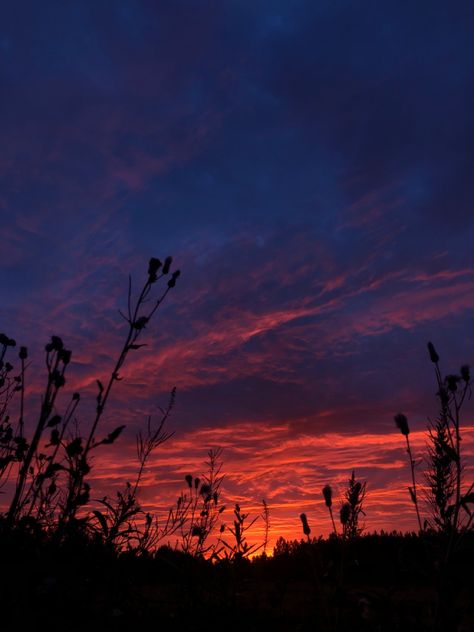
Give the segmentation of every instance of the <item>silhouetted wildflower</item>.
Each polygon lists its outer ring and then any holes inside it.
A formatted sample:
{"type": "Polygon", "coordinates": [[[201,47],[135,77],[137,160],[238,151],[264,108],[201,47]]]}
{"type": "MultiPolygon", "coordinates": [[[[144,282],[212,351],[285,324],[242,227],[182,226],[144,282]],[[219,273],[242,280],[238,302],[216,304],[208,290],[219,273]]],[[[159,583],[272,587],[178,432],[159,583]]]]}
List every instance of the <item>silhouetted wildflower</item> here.
{"type": "Polygon", "coordinates": [[[176,284],[176,281],[180,275],[180,270],[176,270],[178,271],[173,272],[172,277],[168,282],[168,287],[170,288],[174,288],[176,284]]]}
{"type": "Polygon", "coordinates": [[[192,487],[193,479],[192,475],[189,474],[185,476],[185,480],[190,488],[192,487]]]}
{"type": "Polygon", "coordinates": [[[427,345],[431,361],[434,363],[438,363],[440,358],[432,342],[428,342],[428,344],[427,345]]]}
{"type": "Polygon", "coordinates": [[[162,264],[159,258],[152,257],[149,261],[149,265],[148,272],[149,275],[156,274],[161,266],[162,266],[162,264]]]}
{"type": "Polygon", "coordinates": [[[348,522],[350,518],[351,512],[351,508],[350,504],[347,502],[341,506],[340,513],[340,521],[343,526],[345,526],[348,522]]]}
{"type": "Polygon", "coordinates": [[[302,523],[303,531],[304,534],[309,538],[310,532],[311,534],[311,529],[308,523],[307,517],[305,513],[301,513],[300,515],[300,519],[302,523]]]}
{"type": "Polygon", "coordinates": [[[457,383],[461,381],[461,377],[457,375],[453,374],[452,374],[445,376],[445,381],[448,388],[451,392],[456,392],[457,390],[457,383]]]}
{"type": "Polygon", "coordinates": [[[171,256],[167,256],[165,260],[162,271],[164,275],[165,274],[168,274],[173,260],[171,256]]]}
{"type": "Polygon", "coordinates": [[[48,352],[57,351],[61,351],[63,348],[63,343],[61,338],[57,336],[52,336],[51,338],[51,342],[49,343],[45,346],[45,350],[48,352]]]}
{"type": "Polygon", "coordinates": [[[0,344],[5,346],[6,347],[15,347],[16,345],[16,341],[2,333],[0,333],[0,344]]]}
{"type": "Polygon", "coordinates": [[[394,418],[396,425],[404,436],[408,436],[410,432],[407,418],[404,414],[400,413],[398,413],[394,418]]]}
{"type": "Polygon", "coordinates": [[[326,506],[331,509],[332,503],[332,490],[330,486],[326,485],[323,489],[322,491],[326,506]]]}
{"type": "Polygon", "coordinates": [[[19,357],[19,358],[23,360],[27,359],[28,355],[27,347],[23,346],[21,348],[20,346],[19,357]]]}
{"type": "Polygon", "coordinates": [[[68,365],[70,362],[72,353],[71,351],[66,349],[62,349],[60,352],[60,358],[64,365],[68,365]]]}

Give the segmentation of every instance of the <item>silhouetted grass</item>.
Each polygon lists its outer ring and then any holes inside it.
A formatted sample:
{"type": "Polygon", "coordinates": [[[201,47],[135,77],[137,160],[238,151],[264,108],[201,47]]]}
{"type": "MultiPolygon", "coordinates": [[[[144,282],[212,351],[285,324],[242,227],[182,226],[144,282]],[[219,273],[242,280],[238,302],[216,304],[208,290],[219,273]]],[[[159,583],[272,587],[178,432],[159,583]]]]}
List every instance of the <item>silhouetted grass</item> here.
{"type": "Polygon", "coordinates": [[[145,428],[137,435],[137,475],[120,490],[92,503],[90,486],[91,454],[118,440],[125,426],[120,425],[107,434],[101,433],[104,411],[129,354],[140,349],[139,339],[164,298],[175,285],[180,271],[170,273],[171,257],[163,262],[150,258],[147,279],[134,302],[130,279],[125,313],[121,314],[126,324],[124,342],[107,380],[97,382],[96,409],[88,427],[75,423],[81,395],[73,392],[64,411],[57,408],[58,395],[65,387],[72,353],[56,335],[45,346],[46,382],[37,420],[24,419],[29,350],[20,347],[16,369],[10,356],[17,345],[12,338],[0,333],[0,481],[4,486],[6,511],[0,515],[0,562],[1,629],[121,630],[145,626],[149,629],[200,631],[219,626],[227,630],[319,630],[323,632],[474,631],[474,616],[471,599],[474,594],[473,488],[463,484],[461,412],[471,388],[470,370],[465,364],[458,374],[442,376],[437,352],[430,342],[427,348],[435,369],[439,415],[427,430],[429,443],[425,491],[416,483],[417,465],[409,440],[410,428],[406,416],[400,413],[394,419],[406,442],[412,483],[408,490],[416,511],[419,532],[366,534],[363,523],[366,481],[357,481],[353,470],[339,504],[339,530],[334,519],[332,487],[327,484],[322,491],[333,529],[328,539],[313,539],[308,514],[299,514],[305,539],[290,541],[279,538],[271,556],[267,556],[271,511],[264,499],[262,515],[251,516],[237,503],[228,523],[222,501],[223,467],[221,449],[209,450],[205,474],[186,474],[180,495],[162,523],[140,507],[140,486],[150,455],[173,435],[165,427],[174,404],[175,389],[156,423],[149,416],[145,428]],[[252,542],[251,528],[260,518],[264,524],[264,542],[252,542]],[[165,289],[153,298],[154,285],[165,277],[165,289]],[[420,499],[425,493],[429,512],[424,520],[420,499]],[[159,546],[174,539],[174,546],[159,546]]]}

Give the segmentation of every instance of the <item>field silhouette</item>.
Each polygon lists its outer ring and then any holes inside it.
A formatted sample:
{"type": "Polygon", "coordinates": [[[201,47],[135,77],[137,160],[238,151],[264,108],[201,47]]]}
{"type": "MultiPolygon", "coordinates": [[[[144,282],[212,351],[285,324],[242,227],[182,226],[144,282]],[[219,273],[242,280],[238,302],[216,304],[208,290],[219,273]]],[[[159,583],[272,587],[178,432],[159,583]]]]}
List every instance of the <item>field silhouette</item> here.
{"type": "Polygon", "coordinates": [[[177,395],[174,388],[158,419],[149,418],[137,437],[137,473],[115,496],[94,500],[91,494],[92,458],[120,439],[124,424],[106,433],[102,429],[104,413],[129,355],[139,353],[147,326],[180,277],[180,270],[172,271],[172,257],[162,261],[151,257],[143,286],[135,297],[131,277],[123,317],[126,327],[124,341],[107,381],[98,380],[94,414],[90,422],[76,420],[81,393],[72,393],[64,410],[58,410],[58,396],[67,390],[67,372],[73,355],[59,336],[52,336],[45,346],[46,382],[36,423],[26,418],[28,350],[4,333],[0,334],[0,480],[3,492],[0,531],[2,618],[3,629],[14,630],[21,624],[37,628],[78,630],[90,626],[111,630],[143,626],[166,630],[206,630],[218,626],[230,630],[320,630],[325,631],[474,630],[473,593],[474,536],[472,506],[474,502],[473,486],[464,481],[462,446],[462,408],[471,394],[471,376],[468,364],[455,374],[442,375],[439,355],[431,341],[427,351],[434,368],[439,413],[428,429],[428,472],[420,482],[410,440],[410,422],[401,411],[393,419],[405,442],[412,485],[407,489],[419,527],[416,533],[366,533],[363,522],[367,483],[351,472],[342,498],[337,499],[329,483],[321,490],[332,531],[327,539],[312,537],[311,516],[300,513],[302,540],[278,539],[272,553],[268,548],[272,509],[264,499],[261,514],[252,516],[241,505],[223,506],[224,473],[221,449],[209,450],[205,472],[185,475],[183,490],[163,521],[142,510],[138,496],[149,457],[174,435],[166,426],[177,395]],[[251,529],[257,520],[264,521],[264,541],[255,543],[251,529]],[[430,511],[426,516],[419,503],[424,493],[430,511]],[[233,515],[228,526],[221,524],[223,512],[233,515]]]}

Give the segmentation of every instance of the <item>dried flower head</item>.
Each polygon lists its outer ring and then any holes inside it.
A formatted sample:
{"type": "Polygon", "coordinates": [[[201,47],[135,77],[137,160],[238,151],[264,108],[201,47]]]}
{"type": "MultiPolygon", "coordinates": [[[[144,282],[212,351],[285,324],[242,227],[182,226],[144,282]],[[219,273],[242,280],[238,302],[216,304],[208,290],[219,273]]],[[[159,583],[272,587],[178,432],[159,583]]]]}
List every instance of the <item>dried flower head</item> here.
{"type": "Polygon", "coordinates": [[[331,485],[326,485],[322,490],[322,492],[325,502],[326,505],[329,509],[332,505],[332,488],[329,486],[331,485]]]}
{"type": "Polygon", "coordinates": [[[340,521],[343,526],[347,524],[349,521],[351,512],[351,508],[350,504],[347,502],[341,506],[340,513],[340,521]]]}
{"type": "Polygon", "coordinates": [[[175,270],[177,271],[173,272],[171,279],[168,282],[168,287],[170,288],[174,288],[176,284],[176,281],[180,275],[180,270],[175,270]]]}
{"type": "Polygon", "coordinates": [[[439,362],[439,356],[432,342],[428,342],[428,344],[427,345],[431,361],[435,364],[439,362]]]}
{"type": "Polygon", "coordinates": [[[394,418],[396,425],[404,436],[408,436],[410,432],[407,418],[404,414],[400,413],[398,413],[394,418]]]}
{"type": "Polygon", "coordinates": [[[168,274],[172,263],[172,258],[173,257],[170,256],[166,257],[163,267],[163,271],[162,269],[163,274],[168,274]]]}
{"type": "Polygon", "coordinates": [[[307,517],[305,513],[301,513],[300,515],[300,519],[302,523],[303,528],[303,532],[306,536],[310,536],[311,530],[308,523],[307,517]]]}
{"type": "Polygon", "coordinates": [[[461,377],[457,375],[452,374],[445,376],[445,380],[448,390],[452,392],[456,392],[457,390],[457,383],[461,381],[461,377]]]}

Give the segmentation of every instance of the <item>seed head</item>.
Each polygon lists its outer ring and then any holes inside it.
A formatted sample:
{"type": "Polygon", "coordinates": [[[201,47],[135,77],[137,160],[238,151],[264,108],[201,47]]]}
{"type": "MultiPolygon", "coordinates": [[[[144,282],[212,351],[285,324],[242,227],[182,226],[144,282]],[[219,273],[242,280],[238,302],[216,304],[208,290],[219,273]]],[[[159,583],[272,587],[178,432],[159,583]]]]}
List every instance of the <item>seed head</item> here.
{"type": "Polygon", "coordinates": [[[172,258],[173,257],[170,256],[166,257],[163,267],[163,271],[162,269],[163,274],[168,274],[172,263],[172,258]]]}
{"type": "Polygon", "coordinates": [[[342,506],[340,510],[340,521],[343,526],[347,524],[350,518],[351,511],[351,507],[349,503],[345,502],[342,506]]]}
{"type": "Polygon", "coordinates": [[[308,523],[307,517],[305,513],[301,513],[300,515],[300,519],[302,523],[303,528],[303,532],[306,536],[310,536],[311,530],[308,523]]]}
{"type": "Polygon", "coordinates": [[[404,414],[400,413],[398,413],[394,418],[396,424],[403,436],[408,436],[410,432],[407,418],[404,414]]]}
{"type": "Polygon", "coordinates": [[[326,485],[322,490],[323,498],[324,496],[325,503],[328,508],[331,508],[332,504],[332,489],[330,485],[326,485]]]}
{"type": "Polygon", "coordinates": [[[460,380],[461,382],[461,376],[451,374],[446,376],[445,381],[449,391],[454,392],[458,391],[457,390],[457,385],[460,380]]]}
{"type": "Polygon", "coordinates": [[[154,274],[158,271],[162,264],[160,260],[160,259],[152,257],[149,261],[149,265],[148,274],[154,274]]]}
{"type": "Polygon", "coordinates": [[[427,345],[431,361],[435,364],[439,362],[439,356],[432,342],[428,342],[428,344],[427,345]]]}

